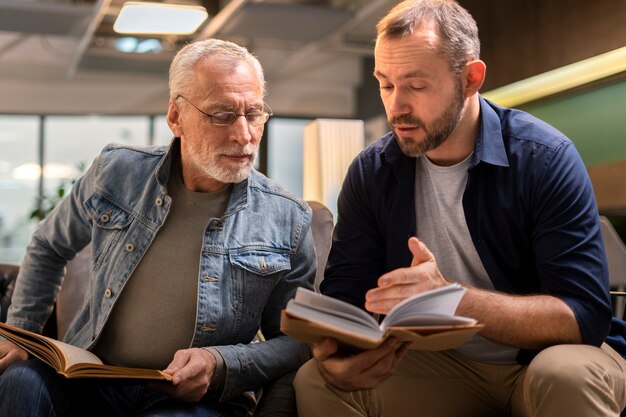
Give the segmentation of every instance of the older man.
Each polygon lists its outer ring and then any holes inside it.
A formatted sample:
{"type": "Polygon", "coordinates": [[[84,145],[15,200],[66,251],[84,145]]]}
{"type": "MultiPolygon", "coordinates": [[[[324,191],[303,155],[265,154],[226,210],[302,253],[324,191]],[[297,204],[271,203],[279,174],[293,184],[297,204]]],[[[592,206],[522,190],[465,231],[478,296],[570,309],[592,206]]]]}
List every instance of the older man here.
{"type": "Polygon", "coordinates": [[[308,347],[293,341],[279,331],[279,313],[298,286],[312,282],[316,265],[310,226],[310,209],[252,168],[270,111],[264,102],[265,84],[261,64],[246,49],[229,42],[211,39],[187,45],[175,56],[170,69],[170,96],[167,120],[175,138],[169,147],[132,148],[113,144],[105,148],[88,171],[74,186],[70,195],[37,229],[21,266],[7,323],[39,333],[51,311],[66,261],[91,242],[90,294],[64,338],[68,343],[93,351],[109,364],[164,369],[174,381],[145,384],[126,381],[66,380],[37,360],[27,360],[26,352],[7,342],[0,345],[0,416],[85,416],[90,415],[125,416],[220,416],[245,415],[251,410],[245,392],[260,388],[268,381],[296,368],[307,359],[308,347]],[[267,340],[250,344],[260,326],[267,340]]]}

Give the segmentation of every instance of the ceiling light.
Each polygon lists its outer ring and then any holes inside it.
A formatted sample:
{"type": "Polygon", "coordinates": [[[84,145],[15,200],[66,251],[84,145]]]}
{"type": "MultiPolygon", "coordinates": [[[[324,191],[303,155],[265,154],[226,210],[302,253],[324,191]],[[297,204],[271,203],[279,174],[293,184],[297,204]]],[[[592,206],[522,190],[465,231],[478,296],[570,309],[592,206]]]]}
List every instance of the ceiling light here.
{"type": "Polygon", "coordinates": [[[161,40],[152,38],[145,39],[141,39],[134,37],[120,37],[115,42],[115,47],[118,51],[126,53],[160,53],[162,50],[161,40]]]}
{"type": "Polygon", "coordinates": [[[173,34],[182,35],[194,33],[207,18],[208,14],[205,8],[200,6],[178,5],[157,3],[137,2],[126,2],[122,8],[118,16],[114,25],[114,29],[117,33],[132,34],[173,34]]]}
{"type": "Polygon", "coordinates": [[[626,71],[626,46],[550,71],[483,93],[482,96],[502,106],[513,107],[545,97],[624,72],[626,71]]]}

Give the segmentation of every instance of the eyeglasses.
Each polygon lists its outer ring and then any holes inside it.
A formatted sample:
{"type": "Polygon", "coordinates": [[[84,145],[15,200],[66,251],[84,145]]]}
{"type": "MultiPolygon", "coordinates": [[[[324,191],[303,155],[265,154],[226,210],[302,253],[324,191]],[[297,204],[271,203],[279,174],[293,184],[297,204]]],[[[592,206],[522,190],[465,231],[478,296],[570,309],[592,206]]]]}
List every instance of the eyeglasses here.
{"type": "Polygon", "coordinates": [[[175,99],[181,98],[185,100],[201,113],[208,117],[211,123],[216,126],[228,126],[233,124],[238,117],[244,117],[249,125],[256,126],[265,124],[273,114],[268,105],[264,103],[269,111],[255,111],[241,114],[234,112],[221,112],[207,113],[203,111],[182,95],[178,95],[175,99]]]}

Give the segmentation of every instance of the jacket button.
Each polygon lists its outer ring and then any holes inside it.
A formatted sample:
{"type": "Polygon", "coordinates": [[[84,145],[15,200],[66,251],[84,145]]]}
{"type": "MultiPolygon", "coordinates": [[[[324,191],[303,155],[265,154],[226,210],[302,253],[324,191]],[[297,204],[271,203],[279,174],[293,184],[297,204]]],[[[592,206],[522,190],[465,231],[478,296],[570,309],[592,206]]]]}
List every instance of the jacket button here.
{"type": "Polygon", "coordinates": [[[204,277],[203,275],[203,280],[207,282],[218,282],[219,280],[218,278],[205,275],[204,277]]]}
{"type": "Polygon", "coordinates": [[[201,329],[202,332],[207,332],[211,333],[215,331],[216,329],[214,327],[206,326],[202,326],[201,329]]]}
{"type": "Polygon", "coordinates": [[[110,298],[112,295],[111,289],[107,288],[104,293],[105,297],[110,298]]]}
{"type": "Polygon", "coordinates": [[[163,199],[161,197],[157,197],[155,201],[156,206],[161,207],[163,203],[163,199]]]}
{"type": "Polygon", "coordinates": [[[134,245],[131,243],[127,243],[125,246],[125,250],[128,252],[130,252],[134,251],[134,245]]]}
{"type": "Polygon", "coordinates": [[[223,230],[223,225],[224,225],[223,221],[219,220],[214,220],[216,221],[212,221],[209,226],[209,230],[214,231],[219,231],[223,230]]]}
{"type": "Polygon", "coordinates": [[[109,214],[105,213],[100,216],[100,221],[103,223],[107,223],[110,219],[110,218],[109,214]]]}

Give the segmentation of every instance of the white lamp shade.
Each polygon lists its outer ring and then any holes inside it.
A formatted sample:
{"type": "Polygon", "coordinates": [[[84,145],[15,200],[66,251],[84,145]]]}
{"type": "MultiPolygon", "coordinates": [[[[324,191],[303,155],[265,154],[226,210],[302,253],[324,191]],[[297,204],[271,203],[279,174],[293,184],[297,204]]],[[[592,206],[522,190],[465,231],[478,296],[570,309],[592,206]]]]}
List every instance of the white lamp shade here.
{"type": "Polygon", "coordinates": [[[355,157],[364,147],[364,123],[360,120],[326,119],[317,119],[304,127],[303,166],[303,196],[305,200],[311,200],[323,203],[332,211],[335,219],[337,218],[337,199],[349,165],[355,157]]]}

